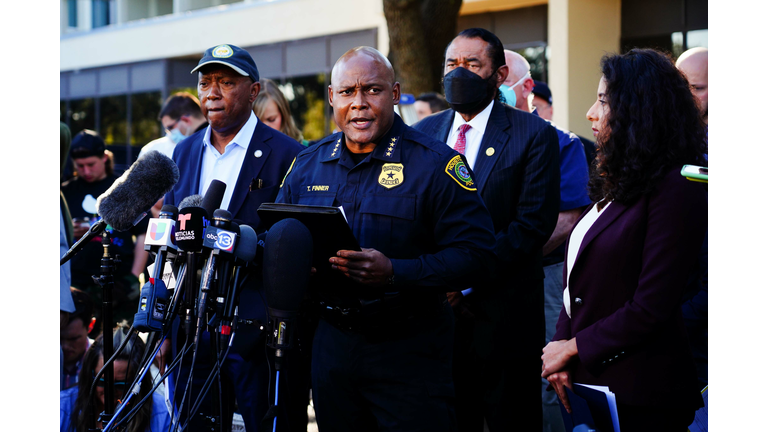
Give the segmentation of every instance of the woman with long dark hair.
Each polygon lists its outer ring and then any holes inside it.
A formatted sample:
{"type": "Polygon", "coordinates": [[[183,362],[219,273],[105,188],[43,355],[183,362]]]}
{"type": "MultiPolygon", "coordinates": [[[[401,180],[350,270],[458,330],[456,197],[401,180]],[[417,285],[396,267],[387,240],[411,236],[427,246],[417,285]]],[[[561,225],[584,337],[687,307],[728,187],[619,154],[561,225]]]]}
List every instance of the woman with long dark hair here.
{"type": "MultiPolygon", "coordinates": [[[[104,378],[103,373],[96,385],[91,398],[89,398],[92,383],[104,364],[103,353],[103,339],[100,335],[86,352],[76,387],[61,392],[60,415],[60,432],[87,432],[95,428],[102,429],[107,425],[98,421],[99,414],[104,411],[104,378]]],[[[126,338],[130,339],[114,361],[115,399],[122,400],[138,372],[146,344],[134,333],[127,334],[126,329],[121,327],[115,331],[113,339],[115,353],[126,338]]],[[[156,392],[152,396],[152,401],[144,404],[128,425],[127,432],[140,432],[169,430],[170,418],[162,395],[156,392]]],[[[129,410],[145,397],[152,388],[152,379],[148,372],[143,379],[139,394],[133,397],[130,404],[125,409],[129,410]]],[[[118,406],[116,400],[113,406],[118,406]]]]}
{"type": "Polygon", "coordinates": [[[604,56],[601,63],[603,75],[599,82],[597,100],[587,114],[596,138],[596,165],[589,182],[590,197],[595,202],[582,216],[569,237],[564,272],[564,303],[553,340],[544,349],[542,374],[554,387],[566,407],[570,408],[564,388],[576,383],[608,386],[616,396],[621,432],[655,430],[686,431],[697,408],[703,405],[681,314],[682,294],[707,230],[707,186],[686,180],[680,173],[683,164],[704,165],[706,148],[705,127],[687,81],[667,55],[648,49],[634,49],[625,54],[604,56]]]}

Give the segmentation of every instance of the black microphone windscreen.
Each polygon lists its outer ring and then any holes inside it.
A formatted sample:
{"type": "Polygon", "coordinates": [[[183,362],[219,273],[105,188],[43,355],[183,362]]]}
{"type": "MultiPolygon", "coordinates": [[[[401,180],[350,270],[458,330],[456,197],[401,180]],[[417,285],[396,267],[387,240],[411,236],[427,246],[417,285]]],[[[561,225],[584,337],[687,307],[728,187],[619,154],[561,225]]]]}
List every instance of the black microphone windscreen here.
{"type": "Polygon", "coordinates": [[[177,218],[175,236],[177,245],[179,250],[190,252],[196,252],[202,250],[204,239],[204,219],[208,217],[206,211],[199,207],[185,207],[180,210],[177,218]]]}
{"type": "Polygon", "coordinates": [[[263,276],[267,305],[271,308],[286,311],[297,311],[308,285],[312,266],[312,255],[313,243],[311,234],[308,228],[296,219],[287,218],[275,223],[267,233],[264,247],[263,276]]]}
{"type": "Polygon", "coordinates": [[[120,177],[116,180],[108,190],[98,197],[96,207],[99,215],[116,231],[125,231],[131,228],[138,217],[149,209],[175,185],[179,178],[179,172],[175,163],[168,157],[157,151],[150,151],[137,161],[120,177]]]}
{"type": "Polygon", "coordinates": [[[179,209],[183,209],[187,207],[198,207],[202,208],[203,196],[199,194],[195,194],[187,197],[182,200],[179,204],[179,209]]]}
{"type": "Polygon", "coordinates": [[[203,198],[201,207],[205,209],[208,215],[212,216],[215,210],[219,209],[226,190],[226,184],[219,180],[214,179],[211,182],[203,198]]]}
{"type": "Polygon", "coordinates": [[[258,238],[254,229],[248,225],[243,224],[239,225],[240,233],[240,238],[235,250],[234,254],[236,258],[247,263],[253,260],[257,251],[258,238]]]}

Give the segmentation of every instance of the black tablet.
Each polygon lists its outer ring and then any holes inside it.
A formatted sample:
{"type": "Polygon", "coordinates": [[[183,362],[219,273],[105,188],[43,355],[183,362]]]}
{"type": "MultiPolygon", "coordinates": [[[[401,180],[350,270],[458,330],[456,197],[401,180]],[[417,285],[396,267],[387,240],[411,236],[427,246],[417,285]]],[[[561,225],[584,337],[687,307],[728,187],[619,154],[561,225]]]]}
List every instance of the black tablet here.
{"type": "Polygon", "coordinates": [[[261,220],[268,228],[278,221],[288,218],[296,219],[305,225],[311,233],[313,240],[313,265],[317,271],[317,276],[340,273],[336,272],[332,273],[332,269],[328,260],[340,250],[361,250],[359,245],[351,230],[341,210],[337,207],[273,203],[262,203],[257,211],[261,220]]]}

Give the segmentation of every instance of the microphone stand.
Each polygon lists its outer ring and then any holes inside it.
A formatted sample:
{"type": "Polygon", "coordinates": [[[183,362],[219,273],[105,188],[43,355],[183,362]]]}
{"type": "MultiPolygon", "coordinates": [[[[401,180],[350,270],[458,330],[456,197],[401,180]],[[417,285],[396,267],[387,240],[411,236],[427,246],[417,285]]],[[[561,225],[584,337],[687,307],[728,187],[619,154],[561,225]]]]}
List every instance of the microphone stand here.
{"type": "MultiPolygon", "coordinates": [[[[108,231],[102,231],[102,245],[104,252],[101,260],[100,277],[92,276],[93,281],[102,287],[102,323],[103,357],[106,360],[112,357],[114,350],[113,346],[112,321],[112,291],[114,284],[114,275],[115,266],[120,262],[118,254],[113,260],[109,252],[109,247],[111,243],[108,231]]],[[[105,424],[110,422],[114,408],[114,366],[112,362],[109,362],[104,373],[105,379],[104,393],[105,397],[104,404],[104,411],[99,415],[98,420],[105,424]]]]}

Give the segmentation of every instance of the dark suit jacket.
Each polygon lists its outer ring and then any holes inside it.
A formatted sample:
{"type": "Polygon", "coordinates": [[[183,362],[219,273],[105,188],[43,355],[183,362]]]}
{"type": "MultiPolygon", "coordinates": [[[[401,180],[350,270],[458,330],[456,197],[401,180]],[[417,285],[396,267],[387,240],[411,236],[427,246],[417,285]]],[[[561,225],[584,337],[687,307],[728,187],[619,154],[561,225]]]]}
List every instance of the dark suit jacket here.
{"type": "MultiPolygon", "coordinates": [[[[701,399],[681,313],[682,296],[688,276],[697,258],[707,227],[707,192],[704,185],[687,180],[680,175],[680,166],[669,172],[653,193],[643,195],[633,203],[625,204],[614,202],[600,215],[584,237],[571,273],[569,289],[571,309],[571,318],[562,309],[553,340],[576,338],[579,355],[572,367],[573,382],[610,386],[620,403],[636,405],[677,404],[681,405],[700,404],[701,399]]],[[[564,267],[564,289],[568,271],[564,267]]]]}
{"type": "MultiPolygon", "coordinates": [[[[304,147],[291,138],[267,126],[260,120],[255,129],[227,210],[231,212],[234,219],[251,226],[258,233],[265,231],[255,210],[264,202],[274,202],[283,179],[295,157],[304,147]],[[252,181],[257,181],[262,179],[262,188],[250,188],[252,181]],[[261,150],[261,157],[255,157],[256,150],[261,150]]],[[[165,203],[178,206],[181,200],[188,196],[198,194],[203,153],[203,140],[205,128],[179,143],[175,148],[173,158],[179,168],[180,176],[179,180],[172,190],[165,196],[165,203]]]]}
{"type": "MultiPolygon", "coordinates": [[[[296,156],[304,147],[291,138],[265,125],[262,121],[258,121],[246,154],[227,210],[231,212],[234,220],[241,224],[249,224],[258,234],[266,230],[255,210],[264,202],[274,202],[284,177],[296,156]],[[262,179],[262,188],[250,187],[253,181],[257,181],[262,179]],[[261,151],[261,157],[254,156],[257,150],[261,151]]],[[[180,176],[179,180],[173,188],[165,197],[164,203],[178,206],[182,199],[198,193],[203,152],[203,140],[205,128],[190,136],[178,144],[174,150],[173,159],[179,168],[180,176]]],[[[262,298],[257,291],[260,284],[259,275],[250,273],[251,283],[246,283],[240,297],[240,317],[256,319],[265,323],[267,318],[264,309],[262,298]]],[[[242,352],[252,345],[259,332],[250,327],[240,327],[233,350],[242,352]]]]}
{"type": "MultiPolygon", "coordinates": [[[[497,241],[495,249],[500,262],[494,283],[488,286],[476,286],[475,304],[486,325],[480,325],[476,332],[475,348],[483,358],[491,355],[514,356],[524,352],[530,358],[535,351],[538,358],[544,337],[543,304],[543,287],[536,288],[543,278],[542,257],[541,249],[552,233],[557,222],[560,194],[559,147],[557,133],[549,123],[539,117],[497,102],[493,106],[473,170],[473,175],[479,192],[492,216],[497,241]],[[530,349],[518,350],[523,344],[530,349]],[[516,329],[518,334],[509,334],[516,329]]],[[[456,111],[449,109],[428,117],[415,124],[414,128],[446,143],[456,111]]]]}

